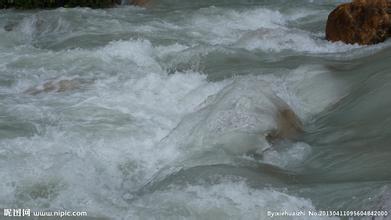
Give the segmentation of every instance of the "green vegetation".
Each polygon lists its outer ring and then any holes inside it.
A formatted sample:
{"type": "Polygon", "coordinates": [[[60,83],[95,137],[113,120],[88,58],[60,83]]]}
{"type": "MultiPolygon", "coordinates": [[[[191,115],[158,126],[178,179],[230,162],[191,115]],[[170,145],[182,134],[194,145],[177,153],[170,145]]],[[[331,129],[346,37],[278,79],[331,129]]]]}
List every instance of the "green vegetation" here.
{"type": "Polygon", "coordinates": [[[25,9],[46,8],[69,7],[82,7],[101,8],[105,8],[114,6],[116,4],[122,2],[119,0],[0,0],[0,9],[3,8],[12,8],[25,9]]]}

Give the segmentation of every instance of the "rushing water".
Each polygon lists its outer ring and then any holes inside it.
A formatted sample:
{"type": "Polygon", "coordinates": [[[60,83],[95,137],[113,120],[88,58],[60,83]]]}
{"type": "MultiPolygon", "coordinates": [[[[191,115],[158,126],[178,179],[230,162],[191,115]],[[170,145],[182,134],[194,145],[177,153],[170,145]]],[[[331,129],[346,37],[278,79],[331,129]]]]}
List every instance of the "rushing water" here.
{"type": "Polygon", "coordinates": [[[328,12],[343,1],[331,0],[308,1],[304,0],[197,0],[157,0],[148,9],[126,6],[102,10],[93,10],[84,8],[28,11],[2,10],[0,15],[0,207],[23,208],[44,211],[68,210],[87,211],[90,218],[107,219],[267,219],[267,211],[334,210],[391,210],[391,100],[391,40],[371,47],[327,42],[324,38],[324,27],[328,12]],[[304,125],[304,133],[293,140],[279,141],[272,146],[264,139],[267,132],[277,127],[276,100],[294,110],[304,125]],[[62,81],[68,85],[61,88],[62,81]]]}

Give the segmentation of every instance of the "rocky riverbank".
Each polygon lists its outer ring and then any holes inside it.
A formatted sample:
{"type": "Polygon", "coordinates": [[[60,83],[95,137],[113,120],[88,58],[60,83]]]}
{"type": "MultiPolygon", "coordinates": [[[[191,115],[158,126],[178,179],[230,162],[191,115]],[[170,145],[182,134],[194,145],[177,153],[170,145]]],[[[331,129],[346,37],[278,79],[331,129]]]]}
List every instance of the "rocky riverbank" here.
{"type": "Polygon", "coordinates": [[[121,0],[0,0],[0,9],[10,8],[25,9],[49,8],[66,7],[81,7],[102,8],[112,7],[121,3],[121,0]]]}

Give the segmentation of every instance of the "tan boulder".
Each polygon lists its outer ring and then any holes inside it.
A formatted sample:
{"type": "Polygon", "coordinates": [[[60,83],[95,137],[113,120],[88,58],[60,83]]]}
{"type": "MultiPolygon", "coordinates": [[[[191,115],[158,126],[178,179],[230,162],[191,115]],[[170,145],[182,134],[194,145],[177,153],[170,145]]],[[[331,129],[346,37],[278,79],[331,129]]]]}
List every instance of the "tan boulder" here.
{"type": "Polygon", "coordinates": [[[353,2],[339,5],[338,7],[329,14],[326,27],[326,39],[333,42],[340,41],[350,44],[355,44],[366,45],[379,43],[384,41],[391,36],[391,2],[384,0],[354,0],[353,2]]]}
{"type": "Polygon", "coordinates": [[[302,122],[293,110],[289,108],[283,108],[278,111],[277,116],[277,129],[269,132],[266,137],[267,141],[272,144],[280,140],[285,139],[289,139],[293,140],[297,138],[300,134],[302,134],[304,130],[302,122]]]}

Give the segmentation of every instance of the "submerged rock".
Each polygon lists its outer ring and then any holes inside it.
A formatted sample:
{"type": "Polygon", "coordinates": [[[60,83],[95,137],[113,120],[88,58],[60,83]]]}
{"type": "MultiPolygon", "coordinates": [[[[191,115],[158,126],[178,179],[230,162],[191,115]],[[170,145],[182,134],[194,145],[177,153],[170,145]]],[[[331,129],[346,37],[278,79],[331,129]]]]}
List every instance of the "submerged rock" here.
{"type": "Polygon", "coordinates": [[[391,36],[391,2],[384,0],[355,0],[351,3],[341,4],[329,14],[326,29],[326,39],[333,42],[340,41],[350,44],[356,44],[366,45],[379,43],[384,41],[391,36]]]}
{"type": "Polygon", "coordinates": [[[304,131],[302,122],[293,110],[289,108],[283,108],[278,111],[277,116],[277,123],[278,129],[274,130],[267,134],[266,138],[268,142],[272,144],[277,141],[283,139],[295,139],[304,131]]]}
{"type": "Polygon", "coordinates": [[[63,79],[61,80],[54,80],[48,81],[41,85],[27,89],[27,90],[23,92],[26,94],[33,95],[37,95],[44,92],[64,92],[74,90],[80,88],[81,84],[80,80],[74,79],[63,79]]]}
{"type": "Polygon", "coordinates": [[[15,26],[17,26],[17,23],[9,23],[4,26],[4,30],[8,32],[13,31],[15,26]]]}

